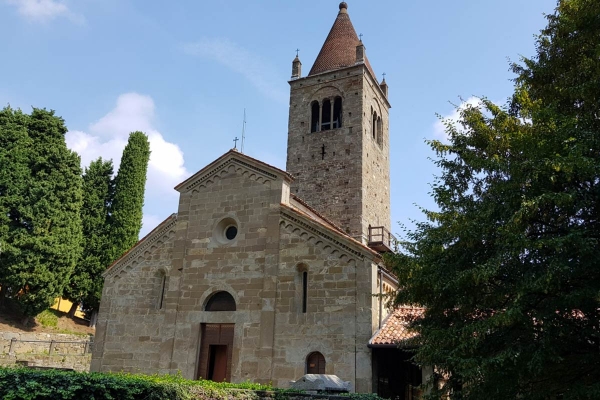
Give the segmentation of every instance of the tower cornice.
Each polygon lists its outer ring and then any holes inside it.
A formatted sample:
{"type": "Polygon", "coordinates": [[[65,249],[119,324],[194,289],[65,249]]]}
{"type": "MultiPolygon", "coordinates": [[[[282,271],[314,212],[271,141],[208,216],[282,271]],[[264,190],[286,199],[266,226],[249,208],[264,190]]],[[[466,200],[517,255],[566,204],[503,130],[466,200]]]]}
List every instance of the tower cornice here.
{"type": "MultiPolygon", "coordinates": [[[[332,70],[323,72],[313,75],[292,79],[287,82],[291,85],[300,85],[304,82],[312,82],[309,85],[320,85],[325,82],[318,79],[328,75],[336,75],[336,77],[328,79],[327,82],[329,82],[347,79],[350,75],[343,75],[342,72],[349,71],[354,69],[358,70],[362,68],[362,75],[367,75],[382,98],[390,109],[392,106],[387,97],[381,88],[379,83],[369,68],[367,68],[365,64],[356,64],[354,65],[334,70],[332,70]]],[[[354,76],[359,76],[359,74],[355,74],[354,76]]]]}

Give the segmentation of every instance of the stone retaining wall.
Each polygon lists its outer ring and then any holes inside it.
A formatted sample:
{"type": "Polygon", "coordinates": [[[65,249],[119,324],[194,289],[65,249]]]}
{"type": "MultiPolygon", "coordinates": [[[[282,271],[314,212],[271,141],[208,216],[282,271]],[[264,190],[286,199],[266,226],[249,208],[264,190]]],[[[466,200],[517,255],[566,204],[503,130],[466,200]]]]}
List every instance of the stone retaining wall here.
{"type": "Polygon", "coordinates": [[[1,354],[0,357],[0,366],[8,366],[17,364],[30,367],[58,368],[65,369],[71,369],[80,372],[88,372],[90,367],[91,354],[81,355],[56,355],[34,354],[21,354],[17,355],[1,354]]]}
{"type": "Polygon", "coordinates": [[[89,371],[93,338],[94,337],[64,334],[38,333],[0,332],[0,365],[24,364],[30,366],[73,369],[77,371],[89,371]]]}

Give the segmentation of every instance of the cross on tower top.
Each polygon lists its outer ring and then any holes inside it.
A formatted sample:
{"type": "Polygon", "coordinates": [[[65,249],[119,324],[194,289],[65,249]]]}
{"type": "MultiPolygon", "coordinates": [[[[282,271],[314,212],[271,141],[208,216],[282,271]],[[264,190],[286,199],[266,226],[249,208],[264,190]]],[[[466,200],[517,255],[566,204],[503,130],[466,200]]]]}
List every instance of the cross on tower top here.
{"type": "Polygon", "coordinates": [[[360,32],[359,36],[361,43],[362,41],[363,34],[361,33],[360,32]]]}
{"type": "Polygon", "coordinates": [[[234,141],[234,149],[237,149],[237,142],[239,139],[238,140],[237,135],[233,141],[234,141]]]}
{"type": "Polygon", "coordinates": [[[297,52],[296,57],[298,57],[299,53],[299,49],[296,49],[296,54],[297,52]]]}

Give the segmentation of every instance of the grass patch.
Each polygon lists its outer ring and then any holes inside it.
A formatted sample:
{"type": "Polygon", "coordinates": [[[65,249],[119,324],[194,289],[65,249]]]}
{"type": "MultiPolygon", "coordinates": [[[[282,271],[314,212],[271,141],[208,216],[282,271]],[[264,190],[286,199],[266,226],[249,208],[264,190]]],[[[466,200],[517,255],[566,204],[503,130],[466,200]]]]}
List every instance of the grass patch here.
{"type": "Polygon", "coordinates": [[[52,327],[56,328],[58,324],[58,316],[51,310],[45,310],[36,316],[36,321],[44,327],[52,327]]]}

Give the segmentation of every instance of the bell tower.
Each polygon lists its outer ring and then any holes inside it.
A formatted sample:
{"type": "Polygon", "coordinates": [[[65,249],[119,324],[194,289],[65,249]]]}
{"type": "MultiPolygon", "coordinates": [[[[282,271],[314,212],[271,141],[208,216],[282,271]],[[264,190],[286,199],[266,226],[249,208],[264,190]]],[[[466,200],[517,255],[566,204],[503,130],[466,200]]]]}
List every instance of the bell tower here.
{"type": "Polygon", "coordinates": [[[388,87],[384,80],[379,83],[367,57],[365,46],[356,33],[348,15],[346,2],[342,2],[333,25],[307,77],[301,77],[301,63],[298,57],[293,60],[292,69],[288,133],[287,160],[286,170],[295,177],[291,189],[294,194],[356,239],[366,244],[369,240],[369,227],[381,227],[390,232],[389,117],[388,87]]]}

